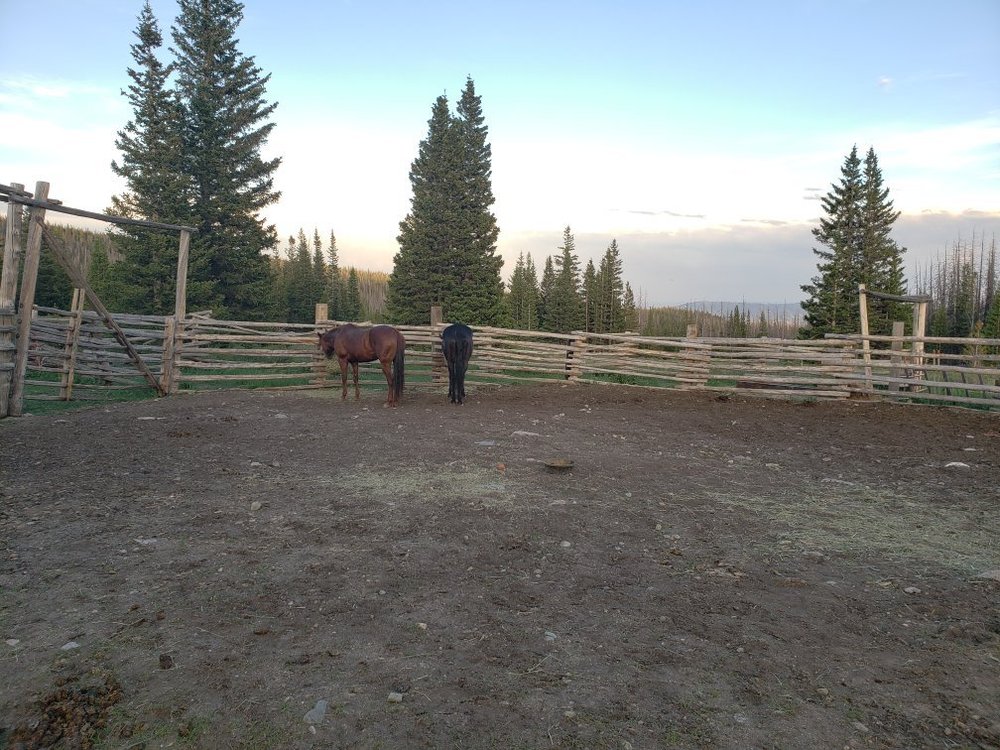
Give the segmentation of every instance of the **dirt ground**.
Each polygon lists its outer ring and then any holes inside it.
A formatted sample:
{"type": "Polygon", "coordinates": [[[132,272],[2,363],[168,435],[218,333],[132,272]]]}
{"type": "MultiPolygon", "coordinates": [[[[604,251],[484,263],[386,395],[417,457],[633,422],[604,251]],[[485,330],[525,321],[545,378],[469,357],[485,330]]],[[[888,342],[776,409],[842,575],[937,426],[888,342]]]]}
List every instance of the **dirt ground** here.
{"type": "Polygon", "coordinates": [[[447,404],[445,393],[405,392],[399,409],[382,408],[382,391],[342,404],[337,392],[217,392],[3,421],[0,433],[0,746],[130,748],[1000,748],[1000,415],[968,411],[862,402],[811,403],[595,386],[479,388],[461,408],[447,404]],[[570,458],[572,470],[556,472],[544,460],[570,458]]]}

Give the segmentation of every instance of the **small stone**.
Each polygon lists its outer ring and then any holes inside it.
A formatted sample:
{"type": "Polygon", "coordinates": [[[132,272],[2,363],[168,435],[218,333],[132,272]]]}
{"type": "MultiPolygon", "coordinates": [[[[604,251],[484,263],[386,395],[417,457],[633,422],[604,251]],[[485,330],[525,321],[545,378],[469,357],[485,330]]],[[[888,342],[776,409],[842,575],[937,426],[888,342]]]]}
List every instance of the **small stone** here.
{"type": "Polygon", "coordinates": [[[568,710],[564,712],[564,716],[569,719],[571,719],[575,718],[577,714],[574,710],[568,710]]]}
{"type": "Polygon", "coordinates": [[[304,720],[311,725],[314,725],[322,721],[325,715],[328,704],[326,700],[321,699],[316,702],[313,708],[304,715],[304,720]]]}
{"type": "Polygon", "coordinates": [[[553,641],[557,639],[557,634],[551,631],[545,631],[545,641],[553,641]]]}
{"type": "Polygon", "coordinates": [[[168,654],[159,654],[159,667],[164,670],[171,669],[174,665],[172,657],[168,654]]]}
{"type": "Polygon", "coordinates": [[[921,589],[915,586],[910,586],[903,589],[905,593],[913,595],[922,593],[921,589]]]}
{"type": "Polygon", "coordinates": [[[8,646],[15,647],[20,643],[20,640],[15,638],[9,638],[11,639],[6,639],[5,642],[8,646]]]}
{"type": "Polygon", "coordinates": [[[863,733],[867,733],[871,730],[863,723],[859,721],[855,721],[852,725],[856,730],[863,733]]]}
{"type": "Polygon", "coordinates": [[[772,470],[780,470],[780,465],[776,463],[765,463],[765,467],[772,470]]]}
{"type": "Polygon", "coordinates": [[[816,689],[816,693],[820,695],[825,697],[829,695],[830,693],[829,689],[824,687],[821,687],[816,689]]]}
{"type": "Polygon", "coordinates": [[[969,464],[963,462],[953,461],[945,464],[945,468],[950,468],[967,469],[971,468],[969,464]]]}
{"type": "Polygon", "coordinates": [[[564,540],[559,545],[563,548],[570,548],[572,545],[572,543],[564,540]]]}
{"type": "Polygon", "coordinates": [[[426,631],[428,627],[427,623],[423,622],[417,622],[417,627],[422,630],[426,631]]]}
{"type": "Polygon", "coordinates": [[[1000,569],[995,569],[982,572],[983,573],[978,574],[977,578],[989,579],[991,580],[1000,581],[1000,569]]]}
{"type": "Polygon", "coordinates": [[[261,462],[257,461],[251,461],[249,465],[251,466],[249,467],[262,467],[263,465],[261,462]]]}
{"type": "Polygon", "coordinates": [[[250,510],[253,512],[259,511],[262,506],[262,501],[253,501],[250,506],[250,510]]]}
{"type": "Polygon", "coordinates": [[[404,697],[402,693],[394,691],[388,692],[387,702],[392,703],[402,703],[404,697]]]}
{"type": "Polygon", "coordinates": [[[80,644],[74,641],[69,641],[61,647],[61,650],[66,651],[73,650],[79,648],[80,644]]]}
{"type": "Polygon", "coordinates": [[[657,523],[655,526],[655,530],[660,531],[662,530],[662,525],[661,523],[657,523]]]}

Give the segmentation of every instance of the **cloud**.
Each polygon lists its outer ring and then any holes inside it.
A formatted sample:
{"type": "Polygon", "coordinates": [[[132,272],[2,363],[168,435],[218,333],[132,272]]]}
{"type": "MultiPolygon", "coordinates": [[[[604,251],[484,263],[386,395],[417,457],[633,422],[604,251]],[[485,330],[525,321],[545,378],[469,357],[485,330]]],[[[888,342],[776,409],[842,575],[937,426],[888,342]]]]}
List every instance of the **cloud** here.
{"type": "Polygon", "coordinates": [[[881,76],[877,82],[878,87],[884,91],[888,91],[892,87],[893,81],[892,77],[886,76],[881,76]]]}
{"type": "Polygon", "coordinates": [[[645,216],[665,216],[679,218],[704,219],[706,214],[689,214],[665,210],[654,210],[624,209],[612,209],[612,211],[621,211],[624,213],[645,216]]]}

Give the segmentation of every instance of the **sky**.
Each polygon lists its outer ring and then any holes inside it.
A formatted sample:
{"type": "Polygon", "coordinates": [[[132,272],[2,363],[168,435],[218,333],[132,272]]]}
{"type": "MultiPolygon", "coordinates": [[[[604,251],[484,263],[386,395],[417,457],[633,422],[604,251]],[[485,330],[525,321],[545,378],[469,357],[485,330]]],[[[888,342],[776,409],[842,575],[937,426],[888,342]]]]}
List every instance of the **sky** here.
{"type": "MultiPolygon", "coordinates": [[[[851,148],[874,149],[899,217],[892,237],[903,247],[910,277],[959,242],[991,242],[1000,232],[1000,1],[985,0],[791,0],[523,1],[246,0],[238,47],[270,77],[266,99],[278,105],[263,156],[283,159],[274,181],[282,199],[264,213],[283,241],[292,233],[335,233],[342,265],[391,272],[400,222],[410,209],[409,169],[427,132],[432,103],[444,93],[454,107],[469,76],[480,96],[492,150],[494,206],[507,279],[520,253],[530,253],[539,271],[569,225],[583,266],[617,240],[625,276],[642,304],[663,305],[702,300],[797,302],[817,267],[812,232],[823,214],[819,198],[831,189],[851,148]]],[[[111,170],[116,134],[133,116],[123,95],[141,0],[46,0],[20,34],[6,35],[0,67],[0,183],[48,181],[51,196],[77,208],[103,212],[124,186],[111,170]]],[[[152,7],[165,38],[164,61],[177,11],[177,0],[153,0],[152,7]]],[[[7,18],[25,6],[14,0],[0,0],[0,13],[7,18]]]]}

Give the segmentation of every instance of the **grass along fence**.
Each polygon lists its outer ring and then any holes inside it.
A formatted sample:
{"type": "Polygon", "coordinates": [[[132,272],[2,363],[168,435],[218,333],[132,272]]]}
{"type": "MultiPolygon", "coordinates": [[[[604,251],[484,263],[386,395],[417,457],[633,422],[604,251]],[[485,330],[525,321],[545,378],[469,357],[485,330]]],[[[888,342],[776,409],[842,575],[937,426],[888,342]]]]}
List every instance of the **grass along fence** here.
{"type": "MultiPolygon", "coordinates": [[[[565,334],[478,327],[467,382],[468,386],[559,381],[745,393],[774,398],[834,398],[867,397],[1000,409],[1000,340],[870,336],[868,349],[860,336],[844,336],[815,341],[781,339],[657,338],[626,334],[565,334]],[[927,354],[923,346],[936,343],[960,348],[963,354],[927,354]]],[[[338,324],[325,319],[309,324],[214,320],[206,313],[195,313],[176,326],[173,317],[122,315],[114,316],[167,393],[226,388],[339,388],[340,375],[336,360],[324,360],[316,346],[316,334],[338,324]]],[[[38,307],[32,326],[25,396],[27,400],[111,400],[149,396],[154,393],[128,354],[97,315],[77,305],[69,311],[38,307]]],[[[439,349],[440,326],[398,326],[406,339],[406,388],[445,390],[448,373],[439,349]]],[[[378,363],[361,365],[361,388],[375,392],[386,388],[378,363]]]]}

